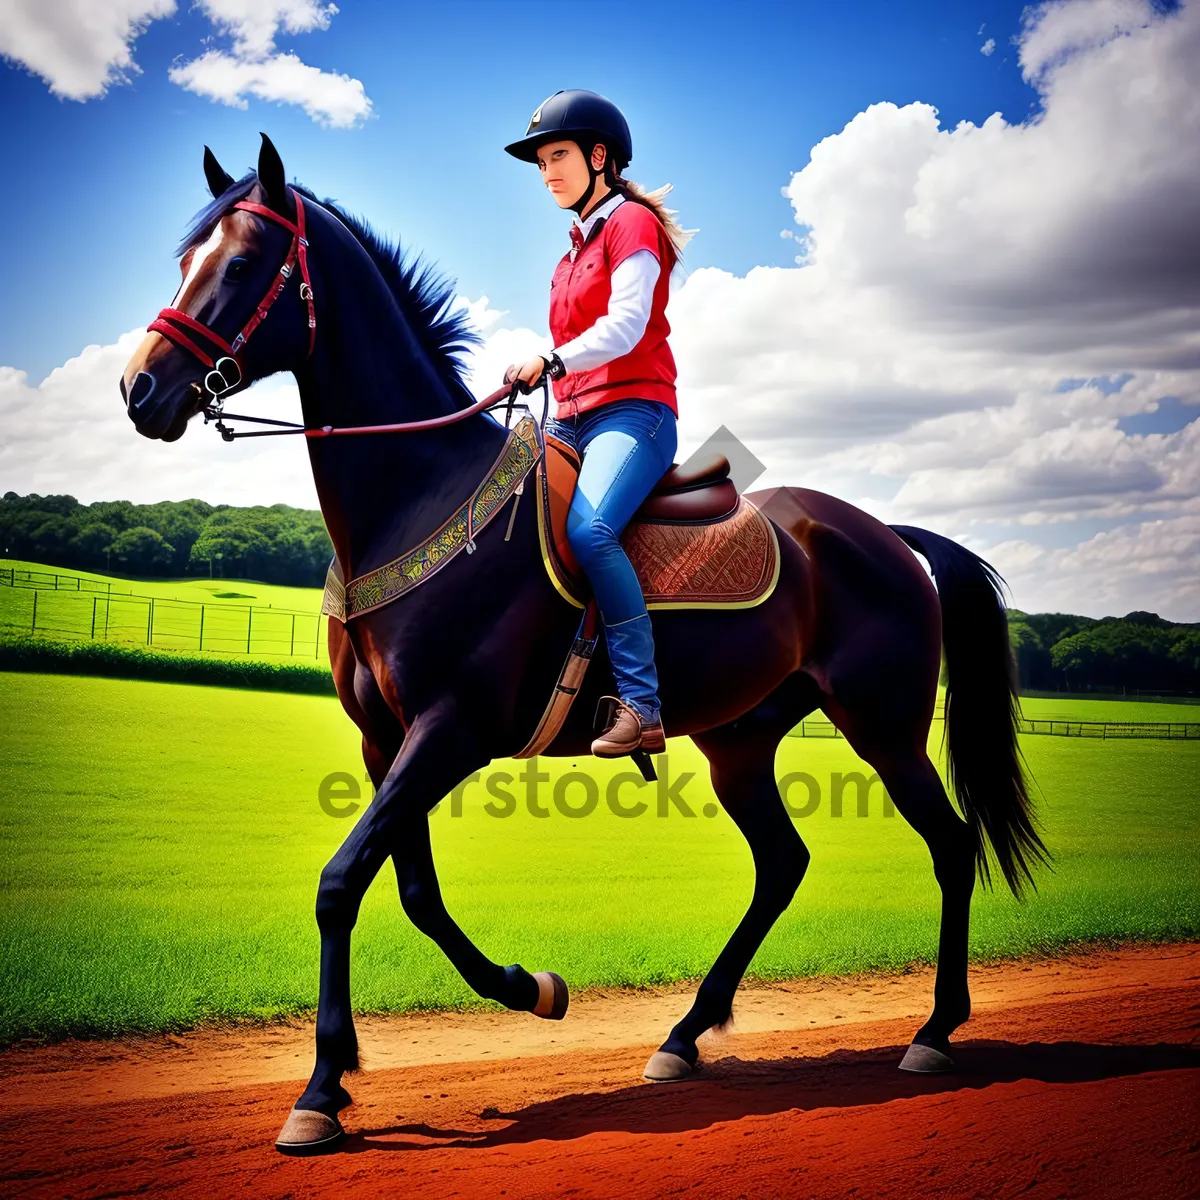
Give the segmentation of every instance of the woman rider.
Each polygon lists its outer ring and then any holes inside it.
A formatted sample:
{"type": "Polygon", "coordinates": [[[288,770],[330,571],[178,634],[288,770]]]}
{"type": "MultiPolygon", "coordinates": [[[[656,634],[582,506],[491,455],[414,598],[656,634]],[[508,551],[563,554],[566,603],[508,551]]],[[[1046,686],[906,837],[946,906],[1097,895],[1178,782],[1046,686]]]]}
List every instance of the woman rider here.
{"type": "Polygon", "coordinates": [[[550,327],[555,353],[508,366],[504,381],[534,385],[545,370],[552,380],[556,406],[546,430],[581,453],[582,466],[568,516],[567,538],[595,593],[617,688],[612,721],[590,748],[597,756],[618,757],[640,748],[653,754],[665,749],[650,621],[637,575],[618,539],[631,517],[672,463],[677,446],[676,368],[667,340],[670,328],[665,315],[672,270],[688,237],[660,202],[668,187],[649,194],[619,174],[632,159],[631,139],[626,119],[610,100],[588,90],[557,91],[535,111],[524,137],[504,147],[509,154],[539,166],[543,180],[558,205],[577,214],[571,229],[572,248],[557,265],[551,284],[550,327]]]}

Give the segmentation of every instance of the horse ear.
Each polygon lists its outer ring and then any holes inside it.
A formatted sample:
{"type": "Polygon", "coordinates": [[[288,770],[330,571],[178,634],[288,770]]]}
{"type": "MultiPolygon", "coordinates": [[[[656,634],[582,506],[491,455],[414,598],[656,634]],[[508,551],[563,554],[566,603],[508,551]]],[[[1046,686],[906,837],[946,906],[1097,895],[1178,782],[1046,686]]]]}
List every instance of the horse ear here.
{"type": "Polygon", "coordinates": [[[235,181],[221,166],[207,145],[204,148],[203,166],[210,192],[214,198],[219,198],[235,181]]]}
{"type": "Polygon", "coordinates": [[[259,181],[266,194],[268,205],[274,210],[287,216],[291,209],[283,164],[278,152],[267,135],[263,132],[257,171],[259,181]]]}

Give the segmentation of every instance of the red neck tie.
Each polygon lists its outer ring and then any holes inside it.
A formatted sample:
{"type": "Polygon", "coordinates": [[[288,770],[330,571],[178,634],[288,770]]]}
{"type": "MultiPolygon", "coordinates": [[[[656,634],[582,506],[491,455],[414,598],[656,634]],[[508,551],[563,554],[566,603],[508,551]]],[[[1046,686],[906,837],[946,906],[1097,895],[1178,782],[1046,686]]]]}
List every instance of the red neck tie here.
{"type": "Polygon", "coordinates": [[[570,230],[570,236],[573,248],[577,253],[583,246],[584,242],[584,238],[581,226],[576,223],[572,223],[570,230]]]}

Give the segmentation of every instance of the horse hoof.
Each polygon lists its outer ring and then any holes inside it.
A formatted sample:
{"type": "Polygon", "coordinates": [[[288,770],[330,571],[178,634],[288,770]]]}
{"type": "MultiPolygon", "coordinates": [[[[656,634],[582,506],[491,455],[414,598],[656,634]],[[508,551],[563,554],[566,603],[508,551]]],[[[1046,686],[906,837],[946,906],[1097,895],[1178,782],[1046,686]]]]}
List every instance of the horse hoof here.
{"type": "Polygon", "coordinates": [[[932,1047],[919,1043],[911,1043],[898,1068],[909,1072],[934,1074],[952,1072],[956,1065],[953,1058],[932,1047]]]}
{"type": "Polygon", "coordinates": [[[660,1050],[654,1053],[649,1060],[643,1072],[644,1078],[657,1082],[678,1081],[691,1076],[698,1067],[694,1068],[678,1055],[660,1050]]]}
{"type": "Polygon", "coordinates": [[[292,1108],[275,1145],[281,1153],[293,1155],[306,1155],[323,1153],[336,1146],[345,1136],[343,1127],[337,1120],[317,1111],[292,1108]]]}
{"type": "Polygon", "coordinates": [[[562,1020],[566,1013],[569,1003],[569,992],[564,980],[554,972],[536,972],[533,976],[539,987],[539,999],[533,1011],[534,1015],[551,1020],[562,1020]]]}

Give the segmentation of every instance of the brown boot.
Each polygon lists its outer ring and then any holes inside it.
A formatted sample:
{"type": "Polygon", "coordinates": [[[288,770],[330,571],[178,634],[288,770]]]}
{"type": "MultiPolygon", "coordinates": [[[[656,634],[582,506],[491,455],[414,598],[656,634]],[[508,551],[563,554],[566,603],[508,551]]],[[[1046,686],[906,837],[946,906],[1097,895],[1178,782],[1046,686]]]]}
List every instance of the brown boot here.
{"type": "Polygon", "coordinates": [[[620,757],[640,749],[652,754],[665,751],[665,738],[661,720],[644,725],[636,711],[618,697],[606,696],[601,698],[600,704],[611,704],[610,717],[602,734],[591,743],[591,754],[602,757],[620,757]]]}

